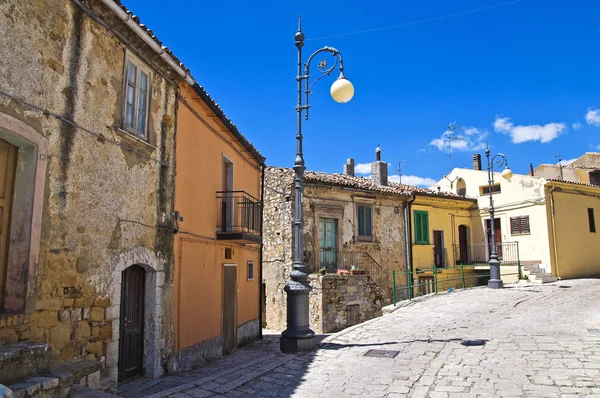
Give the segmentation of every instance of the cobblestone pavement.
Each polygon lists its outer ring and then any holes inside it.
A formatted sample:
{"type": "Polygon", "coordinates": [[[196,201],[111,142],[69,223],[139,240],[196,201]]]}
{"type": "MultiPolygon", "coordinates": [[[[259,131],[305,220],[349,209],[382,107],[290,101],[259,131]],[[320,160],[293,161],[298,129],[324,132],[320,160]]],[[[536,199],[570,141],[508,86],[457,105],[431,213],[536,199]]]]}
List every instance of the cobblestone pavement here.
{"type": "Polygon", "coordinates": [[[545,285],[517,285],[501,290],[481,288],[458,291],[408,303],[391,314],[378,318],[327,337],[316,351],[300,355],[280,354],[277,336],[270,336],[204,368],[178,376],[170,376],[157,380],[140,380],[122,387],[120,391],[121,396],[136,398],[144,396],[185,398],[222,396],[237,397],[371,397],[447,398],[503,396],[528,397],[579,397],[600,398],[600,279],[563,281],[545,285]],[[395,358],[365,357],[365,353],[371,349],[400,351],[395,358]]]}

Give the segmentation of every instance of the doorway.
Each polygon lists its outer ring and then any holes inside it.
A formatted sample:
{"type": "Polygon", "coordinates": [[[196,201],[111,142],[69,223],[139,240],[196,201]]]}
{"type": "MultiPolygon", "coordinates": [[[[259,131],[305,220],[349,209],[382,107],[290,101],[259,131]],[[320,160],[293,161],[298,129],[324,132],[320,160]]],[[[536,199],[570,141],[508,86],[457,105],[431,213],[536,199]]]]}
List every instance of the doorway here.
{"type": "MultiPolygon", "coordinates": [[[[502,261],[502,233],[500,219],[498,218],[494,218],[494,223],[495,245],[496,251],[498,255],[498,259],[502,261]]],[[[486,219],[485,222],[487,238],[488,259],[491,254],[492,250],[492,243],[491,224],[489,219],[486,219]]]]}
{"type": "Polygon", "coordinates": [[[6,273],[10,227],[10,221],[12,210],[13,192],[15,176],[17,152],[17,148],[9,143],[0,139],[0,310],[4,310],[4,303],[6,279],[6,273]]]}
{"type": "Polygon", "coordinates": [[[133,265],[122,271],[121,300],[121,314],[119,347],[118,378],[119,383],[128,381],[143,375],[144,332],[145,282],[145,271],[140,265],[133,265]]]}
{"type": "Polygon", "coordinates": [[[325,267],[328,272],[336,272],[337,268],[337,219],[321,218],[319,222],[319,259],[320,267],[325,267]]]}
{"type": "Polygon", "coordinates": [[[434,265],[437,267],[445,267],[445,256],[444,239],[444,235],[443,231],[433,231],[434,245],[434,265]]]}
{"type": "Polygon", "coordinates": [[[222,318],[223,326],[223,354],[230,354],[237,346],[237,323],[236,319],[237,307],[237,266],[234,264],[225,264],[224,268],[223,303],[223,314],[222,318]]]}
{"type": "Polygon", "coordinates": [[[468,230],[466,225],[461,225],[458,227],[459,249],[459,256],[457,260],[458,261],[457,265],[462,264],[469,264],[469,259],[468,236],[468,230]]]}

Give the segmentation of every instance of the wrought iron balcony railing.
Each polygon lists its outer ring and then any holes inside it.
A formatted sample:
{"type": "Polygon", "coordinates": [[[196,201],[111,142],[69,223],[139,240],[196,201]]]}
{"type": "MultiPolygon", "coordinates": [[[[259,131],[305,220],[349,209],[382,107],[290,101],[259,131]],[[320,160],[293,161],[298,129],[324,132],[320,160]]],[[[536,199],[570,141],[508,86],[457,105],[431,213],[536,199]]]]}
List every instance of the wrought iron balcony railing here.
{"type": "Polygon", "coordinates": [[[354,268],[356,273],[363,273],[369,276],[378,283],[382,276],[382,266],[367,252],[343,250],[337,250],[333,249],[318,249],[314,252],[309,252],[305,253],[305,263],[309,272],[316,272],[324,268],[326,273],[334,273],[340,270],[350,271],[354,268]]]}
{"type": "MultiPolygon", "coordinates": [[[[491,245],[484,243],[477,243],[473,244],[462,244],[454,245],[454,256],[456,265],[466,265],[485,264],[489,262],[489,258],[491,251],[491,245]]],[[[496,242],[496,249],[501,265],[516,265],[520,262],[518,242],[496,242]]]]}
{"type": "Polygon", "coordinates": [[[217,240],[229,240],[244,241],[250,243],[261,243],[262,211],[263,207],[262,203],[251,195],[243,191],[217,191],[217,197],[218,205],[217,240]]]}

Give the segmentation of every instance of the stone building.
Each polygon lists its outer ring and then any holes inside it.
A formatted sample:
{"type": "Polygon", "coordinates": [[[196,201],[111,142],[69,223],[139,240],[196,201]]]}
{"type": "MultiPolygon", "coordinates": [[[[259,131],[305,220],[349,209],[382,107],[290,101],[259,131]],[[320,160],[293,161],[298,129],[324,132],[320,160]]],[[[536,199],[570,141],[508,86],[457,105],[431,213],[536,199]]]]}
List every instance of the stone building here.
{"type": "Polygon", "coordinates": [[[600,153],[594,152],[588,152],[567,165],[553,164],[542,164],[530,172],[533,176],[569,182],[595,185],[600,186],[600,153]]]}
{"type": "MultiPolygon", "coordinates": [[[[172,324],[174,147],[177,85],[182,79],[192,81],[186,69],[129,11],[112,0],[61,0],[29,1],[7,0],[0,3],[0,130],[0,159],[2,226],[0,234],[0,275],[6,275],[0,282],[0,346],[24,348],[16,342],[46,343],[53,363],[84,359],[102,364],[105,384],[141,375],[159,377],[173,348],[172,324]]],[[[47,357],[36,370],[43,370],[48,364],[47,357]]]]}
{"type": "MultiPolygon", "coordinates": [[[[304,258],[309,272],[313,274],[321,273],[332,274],[342,270],[352,273],[365,273],[378,289],[358,289],[361,294],[366,295],[372,304],[349,308],[365,298],[359,297],[347,302],[344,308],[332,304],[328,307],[324,304],[319,295],[326,295],[333,276],[329,275],[316,277],[323,279],[312,283],[316,287],[311,294],[311,327],[317,331],[330,331],[325,314],[332,311],[341,312],[358,311],[358,318],[363,321],[376,314],[375,306],[381,307],[392,295],[391,270],[406,270],[408,245],[406,240],[408,205],[414,194],[419,192],[432,193],[432,191],[411,186],[388,182],[387,163],[382,161],[378,150],[376,161],[372,163],[372,178],[354,177],[354,162],[351,158],[344,168],[344,174],[331,174],[316,172],[305,172],[304,207],[304,258]],[[323,292],[317,292],[323,287],[323,292]]],[[[268,167],[265,172],[263,246],[263,277],[266,283],[266,327],[272,329],[286,329],[286,296],[283,289],[289,277],[293,260],[293,169],[268,167]]],[[[356,291],[356,284],[347,280],[363,275],[339,275],[336,285],[343,290],[356,291]],[[354,287],[342,286],[351,283],[354,287]]],[[[336,331],[346,326],[337,321],[336,331]]]]}

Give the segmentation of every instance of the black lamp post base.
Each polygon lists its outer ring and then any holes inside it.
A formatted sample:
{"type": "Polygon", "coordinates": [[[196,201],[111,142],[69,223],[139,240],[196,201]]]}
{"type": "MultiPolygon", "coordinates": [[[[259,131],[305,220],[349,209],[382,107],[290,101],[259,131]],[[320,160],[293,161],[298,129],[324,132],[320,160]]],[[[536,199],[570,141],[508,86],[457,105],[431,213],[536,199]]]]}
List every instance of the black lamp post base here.
{"type": "Polygon", "coordinates": [[[502,289],[503,287],[503,281],[499,279],[490,279],[488,282],[488,288],[495,289],[502,289]]]}
{"type": "Polygon", "coordinates": [[[287,337],[282,335],[280,338],[280,349],[282,353],[292,353],[305,352],[312,351],[316,346],[316,339],[313,333],[312,336],[305,338],[291,337],[287,337]]]}

